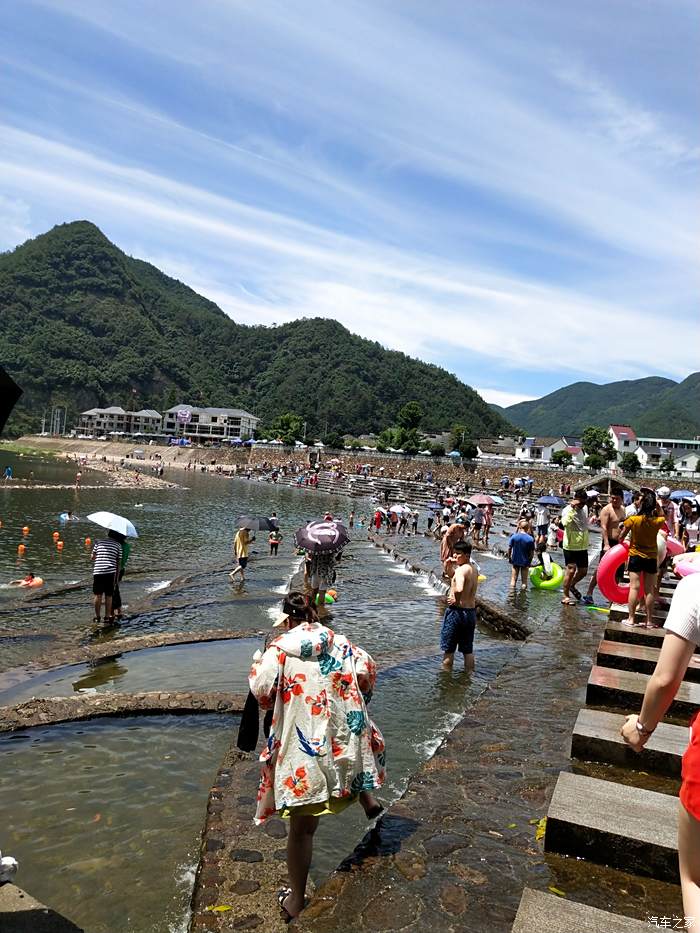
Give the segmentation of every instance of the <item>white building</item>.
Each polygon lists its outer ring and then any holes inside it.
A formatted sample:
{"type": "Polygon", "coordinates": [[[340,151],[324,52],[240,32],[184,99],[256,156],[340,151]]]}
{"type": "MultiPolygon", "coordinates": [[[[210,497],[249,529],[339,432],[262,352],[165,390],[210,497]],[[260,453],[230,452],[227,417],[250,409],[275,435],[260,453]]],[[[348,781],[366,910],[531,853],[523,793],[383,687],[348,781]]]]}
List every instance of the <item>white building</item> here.
{"type": "Polygon", "coordinates": [[[610,425],[608,429],[609,434],[616,452],[616,459],[619,460],[623,454],[635,452],[642,439],[638,439],[634,429],[628,425],[610,425]]]}
{"type": "Polygon", "coordinates": [[[696,451],[700,452],[700,438],[688,439],[645,437],[637,436],[638,443],[646,448],[663,448],[666,456],[670,454],[674,456],[677,451],[679,455],[683,452],[690,451],[696,451]]]}
{"type": "Polygon", "coordinates": [[[99,437],[104,435],[115,434],[133,435],[138,434],[159,434],[161,430],[161,414],[154,410],[126,411],[117,405],[106,408],[94,408],[81,413],[78,428],[81,433],[99,437]]]}
{"type": "Polygon", "coordinates": [[[691,472],[695,473],[700,472],[700,451],[696,450],[687,450],[685,451],[674,451],[674,467],[677,472],[691,472]]]}
{"type": "Polygon", "coordinates": [[[181,404],[168,409],[163,416],[162,424],[164,433],[175,436],[183,436],[194,440],[215,439],[219,440],[252,437],[261,419],[244,410],[224,408],[201,408],[181,404]]]}
{"type": "Polygon", "coordinates": [[[515,448],[515,459],[531,462],[550,462],[553,452],[561,450],[567,450],[568,446],[566,439],[561,437],[528,437],[522,438],[515,448]]]}

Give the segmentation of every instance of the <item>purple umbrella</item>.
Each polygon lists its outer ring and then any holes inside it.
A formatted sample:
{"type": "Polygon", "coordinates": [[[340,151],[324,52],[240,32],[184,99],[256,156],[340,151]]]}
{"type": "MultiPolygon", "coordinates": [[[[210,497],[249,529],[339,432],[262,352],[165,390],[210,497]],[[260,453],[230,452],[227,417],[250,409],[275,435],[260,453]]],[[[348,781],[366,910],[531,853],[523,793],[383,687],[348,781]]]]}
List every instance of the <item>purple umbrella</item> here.
{"type": "Polygon", "coordinates": [[[349,535],[344,525],[337,521],[313,521],[297,530],[294,535],[294,541],[297,547],[302,548],[313,553],[332,553],[341,550],[349,541],[349,535]]]}

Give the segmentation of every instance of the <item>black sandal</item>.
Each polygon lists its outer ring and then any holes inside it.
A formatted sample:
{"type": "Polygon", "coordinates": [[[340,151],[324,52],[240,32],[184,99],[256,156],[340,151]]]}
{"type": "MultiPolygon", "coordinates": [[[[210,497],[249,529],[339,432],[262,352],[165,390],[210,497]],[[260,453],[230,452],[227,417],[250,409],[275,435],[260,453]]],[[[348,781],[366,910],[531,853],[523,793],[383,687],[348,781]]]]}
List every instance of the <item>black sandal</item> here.
{"type": "MultiPolygon", "coordinates": [[[[292,916],[284,906],[284,902],[292,892],[292,888],[286,887],[288,888],[281,888],[277,894],[277,900],[281,913],[281,917],[284,923],[288,924],[297,919],[297,916],[292,916]]],[[[302,909],[302,911],[305,909],[309,902],[309,898],[305,897],[302,909]]]]}

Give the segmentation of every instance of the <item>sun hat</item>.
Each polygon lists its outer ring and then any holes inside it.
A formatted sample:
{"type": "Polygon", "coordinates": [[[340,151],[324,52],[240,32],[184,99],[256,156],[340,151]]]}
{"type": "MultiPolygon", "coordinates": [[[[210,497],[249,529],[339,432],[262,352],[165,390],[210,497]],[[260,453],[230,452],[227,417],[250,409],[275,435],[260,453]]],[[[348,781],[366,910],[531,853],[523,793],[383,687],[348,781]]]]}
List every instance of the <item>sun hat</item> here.
{"type": "Polygon", "coordinates": [[[666,498],[670,497],[671,492],[670,487],[666,486],[660,486],[656,491],[657,496],[661,498],[666,498]]]}

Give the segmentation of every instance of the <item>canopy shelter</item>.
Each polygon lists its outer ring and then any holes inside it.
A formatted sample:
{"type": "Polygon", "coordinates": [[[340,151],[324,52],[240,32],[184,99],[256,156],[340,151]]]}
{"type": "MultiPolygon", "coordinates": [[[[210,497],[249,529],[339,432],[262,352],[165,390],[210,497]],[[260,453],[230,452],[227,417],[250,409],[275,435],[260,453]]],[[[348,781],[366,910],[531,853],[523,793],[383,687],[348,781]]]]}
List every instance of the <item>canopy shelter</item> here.
{"type": "Polygon", "coordinates": [[[600,473],[584,481],[574,487],[574,491],[585,490],[587,493],[594,488],[602,501],[607,501],[611,495],[611,490],[616,488],[632,492],[638,492],[641,486],[628,478],[620,475],[614,475],[607,473],[600,473]]]}

